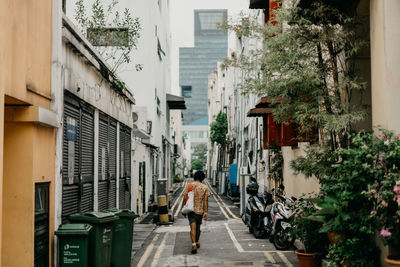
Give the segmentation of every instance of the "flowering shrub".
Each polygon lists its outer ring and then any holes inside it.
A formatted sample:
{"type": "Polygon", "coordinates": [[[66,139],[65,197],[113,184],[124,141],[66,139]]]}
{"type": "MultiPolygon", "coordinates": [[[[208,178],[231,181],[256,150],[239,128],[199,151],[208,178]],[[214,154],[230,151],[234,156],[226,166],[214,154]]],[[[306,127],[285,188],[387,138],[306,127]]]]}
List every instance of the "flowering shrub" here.
{"type": "Polygon", "coordinates": [[[379,232],[385,243],[400,249],[400,185],[399,181],[400,167],[400,139],[390,131],[382,131],[381,135],[376,136],[369,133],[361,132],[352,136],[350,144],[346,147],[339,148],[333,151],[329,149],[310,149],[305,157],[301,157],[292,162],[292,166],[296,171],[301,172],[309,176],[313,175],[318,178],[321,185],[321,198],[331,197],[335,198],[335,214],[317,212],[313,218],[321,218],[324,222],[322,229],[327,229],[343,237],[330,247],[328,255],[332,262],[343,262],[347,259],[355,266],[379,266],[378,249],[374,243],[376,233],[379,232]]]}
{"type": "Polygon", "coordinates": [[[385,244],[389,244],[393,248],[398,251],[400,251],[400,142],[399,137],[388,131],[384,131],[382,134],[374,138],[374,141],[379,149],[378,148],[377,161],[380,163],[381,175],[374,183],[369,185],[369,190],[364,192],[373,204],[370,215],[375,221],[381,237],[385,244]]]}

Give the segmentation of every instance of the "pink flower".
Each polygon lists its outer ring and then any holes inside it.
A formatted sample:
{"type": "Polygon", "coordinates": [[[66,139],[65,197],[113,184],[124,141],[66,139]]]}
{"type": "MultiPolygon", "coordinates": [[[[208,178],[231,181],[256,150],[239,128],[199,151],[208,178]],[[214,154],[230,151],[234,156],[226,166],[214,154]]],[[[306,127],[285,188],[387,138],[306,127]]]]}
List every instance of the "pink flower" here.
{"type": "Polygon", "coordinates": [[[380,232],[380,234],[384,237],[388,237],[392,235],[392,233],[384,229],[383,228],[380,232]]]}
{"type": "Polygon", "coordinates": [[[383,136],[382,140],[383,139],[384,142],[386,140],[386,136],[383,136]]]}
{"type": "Polygon", "coordinates": [[[400,195],[398,195],[397,200],[398,205],[400,208],[400,195]]]}
{"type": "Polygon", "coordinates": [[[387,202],[383,200],[382,203],[381,201],[382,206],[387,207],[388,205],[388,203],[387,202]]]}
{"type": "Polygon", "coordinates": [[[378,138],[381,138],[382,135],[380,134],[379,133],[378,138]]]}
{"type": "Polygon", "coordinates": [[[375,189],[371,189],[369,193],[371,194],[375,194],[376,192],[376,190],[375,189]]]}
{"type": "Polygon", "coordinates": [[[377,212],[374,210],[373,209],[370,213],[370,215],[375,215],[377,212]]]}
{"type": "Polygon", "coordinates": [[[400,186],[396,185],[393,187],[393,191],[398,195],[400,194],[400,186]]]}
{"type": "Polygon", "coordinates": [[[399,136],[396,136],[396,140],[398,141],[399,140],[399,136]]]}

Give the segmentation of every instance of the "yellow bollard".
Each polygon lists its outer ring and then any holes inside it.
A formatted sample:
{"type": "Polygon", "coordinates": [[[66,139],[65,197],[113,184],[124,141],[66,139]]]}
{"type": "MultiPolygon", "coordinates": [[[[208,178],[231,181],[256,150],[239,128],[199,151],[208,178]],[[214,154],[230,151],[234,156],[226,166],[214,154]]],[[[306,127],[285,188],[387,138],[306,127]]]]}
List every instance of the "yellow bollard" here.
{"type": "Polygon", "coordinates": [[[167,202],[167,198],[165,195],[161,195],[157,197],[158,207],[158,211],[159,219],[160,223],[167,223],[169,222],[168,211],[167,202]]]}

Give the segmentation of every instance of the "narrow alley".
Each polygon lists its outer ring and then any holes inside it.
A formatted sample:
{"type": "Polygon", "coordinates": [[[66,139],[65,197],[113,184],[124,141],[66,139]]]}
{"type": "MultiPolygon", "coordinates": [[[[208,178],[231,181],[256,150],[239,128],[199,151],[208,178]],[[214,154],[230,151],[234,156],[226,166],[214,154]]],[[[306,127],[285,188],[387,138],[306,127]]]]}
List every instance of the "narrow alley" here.
{"type": "MultiPolygon", "coordinates": [[[[143,247],[136,252],[133,257],[131,266],[166,266],[252,266],[297,266],[297,260],[294,251],[277,251],[272,244],[266,239],[255,239],[253,235],[249,233],[249,229],[243,223],[239,214],[239,208],[228,198],[218,195],[215,190],[210,184],[208,180],[202,182],[207,184],[209,188],[211,196],[209,198],[209,216],[208,220],[203,221],[200,240],[201,247],[194,256],[191,253],[191,243],[189,235],[189,226],[187,218],[184,218],[180,212],[183,194],[181,187],[177,192],[172,207],[172,212],[175,218],[174,224],[165,226],[158,226],[148,237],[144,243],[143,247]]],[[[184,185],[186,185],[189,179],[185,179],[184,185]]],[[[135,229],[144,225],[138,224],[135,229]]]]}

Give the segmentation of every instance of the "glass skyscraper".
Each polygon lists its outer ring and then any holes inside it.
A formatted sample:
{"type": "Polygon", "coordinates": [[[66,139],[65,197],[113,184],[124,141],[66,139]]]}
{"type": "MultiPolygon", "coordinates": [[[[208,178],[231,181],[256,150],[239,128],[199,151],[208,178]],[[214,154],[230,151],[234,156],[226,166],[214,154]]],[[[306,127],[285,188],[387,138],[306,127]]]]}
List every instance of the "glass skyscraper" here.
{"type": "Polygon", "coordinates": [[[187,109],[183,111],[183,121],[184,125],[208,125],[207,98],[208,75],[212,73],[217,67],[217,62],[222,60],[227,57],[228,41],[227,34],[227,30],[217,28],[217,24],[221,23],[227,19],[227,10],[194,10],[194,19],[195,35],[194,40],[195,46],[180,48],[179,55],[179,81],[182,91],[182,95],[185,99],[187,109]]]}

